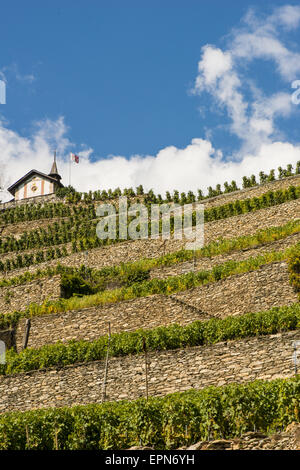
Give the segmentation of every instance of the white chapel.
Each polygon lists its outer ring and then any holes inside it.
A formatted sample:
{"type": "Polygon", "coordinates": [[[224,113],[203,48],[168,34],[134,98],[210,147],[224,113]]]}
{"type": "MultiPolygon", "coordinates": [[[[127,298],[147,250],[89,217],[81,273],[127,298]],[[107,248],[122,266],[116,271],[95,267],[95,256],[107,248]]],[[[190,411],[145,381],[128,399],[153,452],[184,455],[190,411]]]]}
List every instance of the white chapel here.
{"type": "Polygon", "coordinates": [[[54,155],[54,161],[50,172],[48,175],[36,170],[32,170],[30,171],[7,189],[14,196],[14,200],[16,201],[33,197],[47,195],[55,193],[58,188],[63,187],[63,185],[61,182],[61,177],[58,172],[57,168],[56,159],[56,155],[54,155]]]}

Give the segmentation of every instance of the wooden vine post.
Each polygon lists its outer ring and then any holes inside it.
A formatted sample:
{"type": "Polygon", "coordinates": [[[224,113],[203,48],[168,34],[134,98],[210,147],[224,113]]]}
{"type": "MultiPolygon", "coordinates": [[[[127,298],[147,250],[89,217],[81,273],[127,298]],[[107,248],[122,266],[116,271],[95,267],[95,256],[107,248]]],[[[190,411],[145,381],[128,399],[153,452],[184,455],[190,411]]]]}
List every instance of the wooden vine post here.
{"type": "Polygon", "coordinates": [[[105,401],[106,397],[106,387],[108,371],[109,352],[110,348],[111,334],[111,325],[109,321],[108,324],[108,340],[106,357],[105,366],[104,376],[103,383],[102,394],[102,398],[101,403],[103,403],[105,401]]]}
{"type": "Polygon", "coordinates": [[[30,329],[31,325],[31,320],[29,319],[27,319],[25,325],[25,330],[23,340],[23,349],[26,349],[27,347],[29,336],[30,329]]]}
{"type": "Polygon", "coordinates": [[[148,360],[147,351],[146,340],[144,336],[143,339],[143,348],[145,356],[145,376],[146,394],[146,399],[148,402],[148,360]]]}

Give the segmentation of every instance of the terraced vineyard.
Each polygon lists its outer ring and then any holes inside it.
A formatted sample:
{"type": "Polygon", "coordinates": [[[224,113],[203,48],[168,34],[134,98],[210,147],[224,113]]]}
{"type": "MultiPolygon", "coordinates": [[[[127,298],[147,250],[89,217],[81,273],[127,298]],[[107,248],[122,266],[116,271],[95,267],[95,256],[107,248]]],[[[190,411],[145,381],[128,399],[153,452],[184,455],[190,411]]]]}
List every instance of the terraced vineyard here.
{"type": "MultiPolygon", "coordinates": [[[[43,202],[0,206],[0,339],[6,343],[6,363],[0,366],[0,449],[122,449],[141,445],[161,449],[175,449],[209,439],[232,439],[248,432],[272,433],[281,431],[293,422],[300,422],[299,377],[293,361],[294,346],[300,339],[300,177],[298,166],[296,174],[287,173],[277,180],[271,175],[262,178],[259,187],[250,179],[244,181],[244,189],[239,191],[211,192],[212,198],[203,198],[205,209],[205,246],[195,252],[185,250],[186,240],[173,239],[109,240],[99,240],[96,234],[96,207],[119,193],[72,196],[43,202]]],[[[145,195],[140,187],[137,193],[126,192],[132,203],[142,199],[149,205],[155,195],[145,195]]],[[[182,203],[195,201],[190,193],[181,198],[182,203]]]]}

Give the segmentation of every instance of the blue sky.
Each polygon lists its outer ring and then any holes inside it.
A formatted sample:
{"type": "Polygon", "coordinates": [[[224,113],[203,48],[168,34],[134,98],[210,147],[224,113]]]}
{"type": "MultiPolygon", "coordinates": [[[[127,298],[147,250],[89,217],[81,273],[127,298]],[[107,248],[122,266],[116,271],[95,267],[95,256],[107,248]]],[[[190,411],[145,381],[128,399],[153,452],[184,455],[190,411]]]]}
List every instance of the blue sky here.
{"type": "Polygon", "coordinates": [[[72,167],[72,184],[82,190],[143,184],[161,192],[174,189],[186,190],[224,182],[229,179],[240,179],[242,175],[300,160],[299,135],[299,106],[290,103],[291,83],[300,77],[300,2],[195,0],[133,1],[25,1],[18,0],[1,5],[0,28],[0,76],[6,83],[6,105],[0,105],[0,162],[4,186],[31,169],[49,170],[53,148],[57,148],[61,171],[68,185],[68,152],[79,153],[82,158],[79,165],[72,167]]]}

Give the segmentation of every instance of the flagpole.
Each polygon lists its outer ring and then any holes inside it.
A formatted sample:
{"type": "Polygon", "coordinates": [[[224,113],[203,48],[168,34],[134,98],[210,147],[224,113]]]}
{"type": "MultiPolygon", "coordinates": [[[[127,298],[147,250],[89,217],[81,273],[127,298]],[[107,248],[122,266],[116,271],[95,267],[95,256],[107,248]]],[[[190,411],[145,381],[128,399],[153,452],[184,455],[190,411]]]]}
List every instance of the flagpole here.
{"type": "Polygon", "coordinates": [[[71,154],[69,157],[69,186],[71,186],[71,154]]]}

